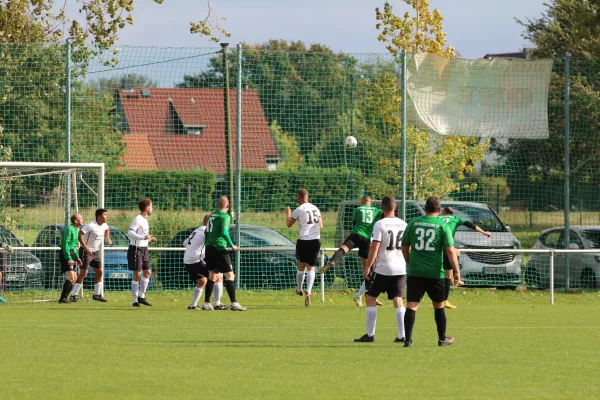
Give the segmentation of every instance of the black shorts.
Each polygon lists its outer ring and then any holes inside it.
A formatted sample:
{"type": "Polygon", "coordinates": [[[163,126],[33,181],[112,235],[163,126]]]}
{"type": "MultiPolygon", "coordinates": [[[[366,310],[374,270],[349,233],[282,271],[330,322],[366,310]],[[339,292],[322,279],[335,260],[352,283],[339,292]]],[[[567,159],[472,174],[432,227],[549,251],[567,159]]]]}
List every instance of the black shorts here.
{"type": "Polygon", "coordinates": [[[87,253],[83,247],[79,249],[79,257],[82,261],[81,269],[87,269],[91,266],[93,268],[101,268],[102,266],[100,258],[100,252],[98,251],[91,254],[87,253]]]}
{"type": "MultiPolygon", "coordinates": [[[[59,260],[61,267],[61,271],[64,272],[72,271],[76,271],[77,265],[75,264],[71,266],[68,265],[68,261],[64,255],[63,250],[59,251],[59,260]]],[[[70,250],[71,259],[76,261],[79,260],[75,251],[74,249],[70,250]]]]}
{"type": "Polygon", "coordinates": [[[147,247],[143,247],[133,246],[130,245],[127,252],[128,268],[131,271],[151,270],[150,264],[150,260],[149,251],[147,247]]]}
{"type": "Polygon", "coordinates": [[[445,298],[445,278],[429,278],[413,276],[408,276],[407,281],[407,301],[420,303],[425,293],[427,293],[430,299],[434,302],[443,302],[445,298]]]}
{"type": "Polygon", "coordinates": [[[202,261],[192,264],[184,264],[184,267],[193,282],[196,283],[202,278],[208,278],[208,270],[205,262],[201,260],[202,261]]]}
{"type": "Polygon", "coordinates": [[[345,240],[343,244],[345,246],[350,250],[354,248],[358,248],[358,254],[360,258],[367,259],[371,241],[365,237],[354,233],[351,233],[345,240]]]}
{"type": "Polygon", "coordinates": [[[374,273],[371,277],[371,284],[368,290],[367,294],[372,297],[378,297],[382,293],[387,293],[388,299],[391,300],[397,297],[403,298],[406,282],[406,275],[394,275],[390,276],[374,273]]]}
{"type": "Polygon", "coordinates": [[[449,259],[444,250],[443,257],[443,269],[446,270],[453,270],[453,268],[451,264],[449,259]]]}
{"type": "Polygon", "coordinates": [[[296,257],[299,261],[308,265],[308,266],[315,267],[317,263],[321,246],[321,243],[319,239],[312,240],[298,240],[296,246],[296,257]]]}
{"type": "Polygon", "coordinates": [[[206,264],[208,271],[223,273],[233,272],[231,260],[229,254],[227,250],[219,250],[212,246],[206,246],[205,251],[205,256],[204,260],[206,264]]]}

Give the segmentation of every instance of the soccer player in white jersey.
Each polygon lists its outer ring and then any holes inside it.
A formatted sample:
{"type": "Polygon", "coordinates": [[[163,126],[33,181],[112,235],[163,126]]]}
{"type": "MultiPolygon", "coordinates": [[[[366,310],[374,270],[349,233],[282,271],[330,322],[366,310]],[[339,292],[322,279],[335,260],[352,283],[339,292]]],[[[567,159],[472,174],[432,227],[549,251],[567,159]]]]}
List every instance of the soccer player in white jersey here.
{"type": "Polygon", "coordinates": [[[79,257],[82,261],[79,274],[72,290],[70,298],[72,302],[78,302],[78,294],[84,280],[88,273],[90,267],[94,268],[94,293],[92,299],[95,301],[104,302],[108,301],[103,297],[103,279],[104,269],[101,260],[101,256],[100,252],[103,241],[105,237],[108,244],[112,244],[109,227],[107,224],[108,216],[106,209],[97,209],[95,213],[95,220],[80,228],[78,239],[81,245],[79,249],[79,257]]]}
{"type": "Polygon", "coordinates": [[[204,247],[206,226],[208,221],[209,215],[205,215],[202,226],[196,229],[184,240],[183,245],[186,249],[184,256],[184,267],[196,285],[193,292],[192,301],[188,308],[188,309],[193,310],[197,309],[198,302],[207,283],[208,271],[207,267],[204,261],[205,245],[204,247]]]}
{"type": "Polygon", "coordinates": [[[139,201],[138,206],[140,214],[134,218],[128,231],[127,235],[130,240],[130,245],[127,252],[128,264],[128,269],[133,271],[133,278],[131,288],[133,299],[133,307],[140,307],[140,303],[150,307],[152,304],[147,301],[145,297],[146,290],[148,286],[151,274],[151,270],[148,243],[156,243],[156,238],[149,234],[149,226],[147,218],[152,215],[152,201],[148,197],[139,201]]]}
{"type": "Polygon", "coordinates": [[[382,293],[386,292],[389,300],[392,300],[396,310],[397,336],[394,341],[404,343],[404,319],[405,309],[403,303],[404,292],[406,283],[406,265],[401,248],[401,239],[407,225],[405,221],[395,217],[396,201],[392,196],[385,196],[382,200],[383,218],[374,225],[372,243],[369,250],[369,257],[364,267],[364,278],[373,280],[366,296],[366,317],[367,333],[354,341],[359,342],[374,342],[377,316],[376,298],[382,293]],[[370,268],[377,258],[377,267],[373,276],[369,276],[370,268]]]}
{"type": "Polygon", "coordinates": [[[289,229],[296,221],[299,221],[299,238],[296,245],[296,256],[298,260],[297,282],[296,293],[301,296],[304,294],[302,289],[306,269],[307,289],[305,299],[305,307],[311,305],[311,293],[315,278],[315,270],[321,246],[320,237],[320,232],[323,227],[322,219],[319,209],[308,201],[308,193],[306,189],[299,189],[297,193],[297,199],[299,206],[292,213],[289,207],[286,208],[286,224],[289,229]]]}

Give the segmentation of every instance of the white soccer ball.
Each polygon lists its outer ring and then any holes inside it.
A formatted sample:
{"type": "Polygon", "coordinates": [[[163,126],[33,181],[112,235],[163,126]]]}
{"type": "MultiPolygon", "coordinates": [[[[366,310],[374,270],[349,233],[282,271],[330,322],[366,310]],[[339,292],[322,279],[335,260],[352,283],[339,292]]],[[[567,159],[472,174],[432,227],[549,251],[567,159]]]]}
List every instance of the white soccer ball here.
{"type": "Polygon", "coordinates": [[[349,136],[345,139],[345,143],[346,147],[351,148],[355,148],[357,145],[358,144],[357,139],[353,136],[349,136]]]}

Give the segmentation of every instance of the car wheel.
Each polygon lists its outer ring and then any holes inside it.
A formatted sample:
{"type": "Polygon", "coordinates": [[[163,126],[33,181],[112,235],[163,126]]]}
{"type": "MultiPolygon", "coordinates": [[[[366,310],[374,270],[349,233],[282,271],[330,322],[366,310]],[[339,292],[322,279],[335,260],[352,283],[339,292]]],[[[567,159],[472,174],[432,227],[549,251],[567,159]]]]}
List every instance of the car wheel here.
{"type": "Polygon", "coordinates": [[[542,281],[540,275],[540,273],[534,268],[526,268],[525,273],[525,281],[527,285],[534,288],[543,289],[542,281]]]}
{"type": "Polygon", "coordinates": [[[580,281],[580,285],[578,285],[582,288],[596,288],[597,286],[597,278],[593,271],[589,269],[585,269],[581,274],[580,281]]]}

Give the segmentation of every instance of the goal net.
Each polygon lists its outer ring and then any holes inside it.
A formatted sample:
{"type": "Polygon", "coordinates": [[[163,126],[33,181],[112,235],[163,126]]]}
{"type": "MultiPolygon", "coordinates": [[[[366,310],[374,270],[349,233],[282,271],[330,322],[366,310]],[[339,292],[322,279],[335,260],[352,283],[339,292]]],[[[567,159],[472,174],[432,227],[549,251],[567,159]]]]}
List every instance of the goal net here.
{"type": "MultiPolygon", "coordinates": [[[[9,300],[21,300],[25,301],[55,299],[64,281],[64,274],[61,269],[58,257],[61,234],[70,221],[71,214],[82,214],[85,224],[95,219],[95,209],[104,207],[104,163],[48,163],[0,162],[0,269],[2,276],[0,283],[0,295],[9,300]]],[[[84,288],[91,285],[94,273],[90,273],[84,282],[84,288]]]]}

